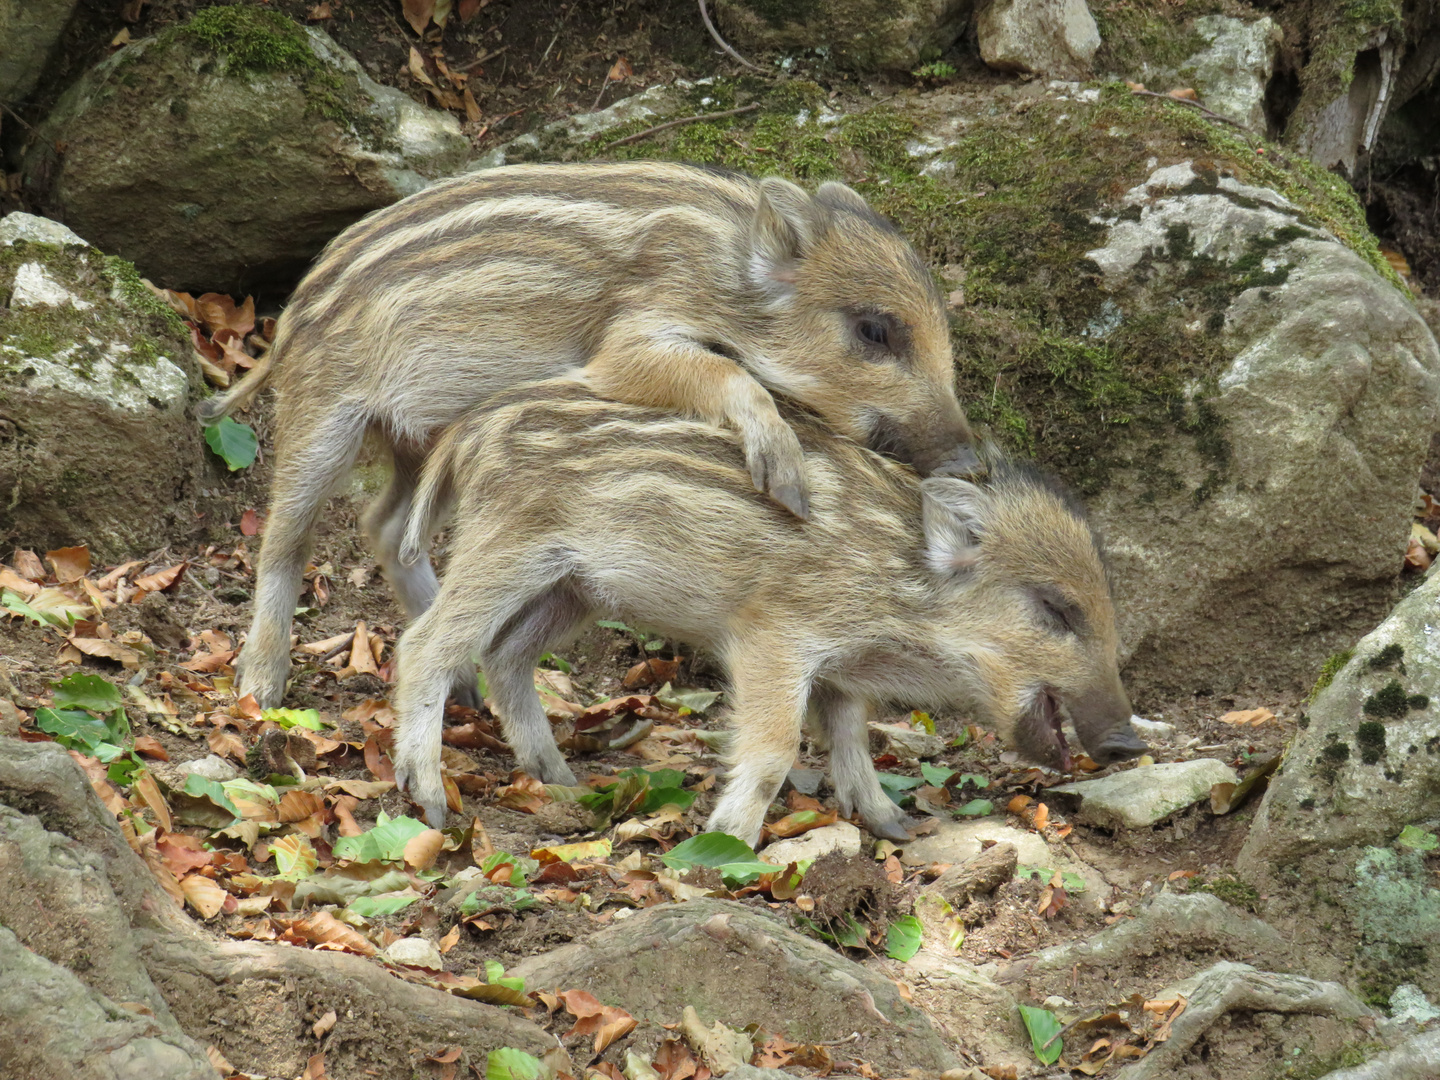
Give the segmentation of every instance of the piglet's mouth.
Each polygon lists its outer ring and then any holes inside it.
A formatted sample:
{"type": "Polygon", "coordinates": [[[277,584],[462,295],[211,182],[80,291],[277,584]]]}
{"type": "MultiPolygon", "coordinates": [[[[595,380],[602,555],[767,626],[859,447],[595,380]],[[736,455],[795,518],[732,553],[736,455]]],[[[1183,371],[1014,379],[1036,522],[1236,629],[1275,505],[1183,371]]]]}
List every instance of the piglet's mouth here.
{"type": "Polygon", "coordinates": [[[1060,704],[1053,694],[1047,690],[1042,692],[1037,705],[1055,743],[1055,749],[1059,759],[1061,770],[1065,772],[1073,772],[1074,762],[1063,731],[1060,704]]]}

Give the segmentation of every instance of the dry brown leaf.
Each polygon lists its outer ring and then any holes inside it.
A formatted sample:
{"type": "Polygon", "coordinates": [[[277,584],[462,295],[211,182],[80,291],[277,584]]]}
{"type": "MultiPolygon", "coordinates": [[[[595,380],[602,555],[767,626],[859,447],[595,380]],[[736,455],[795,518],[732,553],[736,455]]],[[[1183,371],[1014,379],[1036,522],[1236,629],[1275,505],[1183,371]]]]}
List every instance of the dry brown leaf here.
{"type": "MultiPolygon", "coordinates": [[[[410,74],[418,82],[430,89],[436,89],[436,85],[426,71],[423,57],[413,45],[410,49],[408,68],[410,74]]],[[[417,0],[423,4],[427,2],[433,11],[433,0],[417,0]]],[[[411,0],[407,0],[407,7],[411,0]]],[[[429,17],[427,12],[427,22],[429,17]]]]}
{"type": "Polygon", "coordinates": [[[1264,707],[1255,709],[1228,712],[1219,718],[1219,722],[1231,725],[1238,725],[1259,726],[1275,718],[1274,713],[1264,707]]]}
{"type": "Polygon", "coordinates": [[[802,810],[791,814],[765,826],[766,830],[774,837],[787,838],[799,835],[812,830],[834,824],[838,818],[838,812],[834,810],[817,813],[813,811],[802,810]]]}
{"type": "Polygon", "coordinates": [[[1423,543],[1418,537],[1412,536],[1407,540],[1407,548],[1404,560],[1405,565],[1417,570],[1425,570],[1430,566],[1433,560],[1423,543]]]}
{"type": "Polygon", "coordinates": [[[611,82],[621,82],[633,75],[633,69],[624,55],[618,57],[607,73],[606,79],[611,82]]]}
{"type": "Polygon", "coordinates": [[[320,795],[312,792],[296,790],[288,790],[281,798],[279,806],[279,820],[283,823],[292,823],[301,821],[323,810],[325,802],[320,795]]]}
{"type": "Polygon", "coordinates": [[[358,800],[352,796],[345,795],[336,796],[332,806],[337,822],[337,831],[340,836],[357,836],[364,832],[363,827],[354,819],[353,812],[358,805],[358,800]]]}
{"type": "Polygon", "coordinates": [[[227,757],[238,762],[243,763],[246,757],[246,747],[242,740],[232,732],[222,728],[217,728],[207,733],[207,743],[211,752],[222,757],[227,757]]]}
{"type": "Polygon", "coordinates": [[[378,669],[366,624],[362,621],[356,624],[349,661],[346,670],[354,674],[365,674],[378,675],[378,669]]]}
{"type": "Polygon", "coordinates": [[[331,1009],[326,1012],[323,1016],[312,1025],[312,1033],[316,1039],[320,1039],[334,1027],[338,1018],[335,1010],[331,1009]]]}
{"type": "Polygon", "coordinates": [[[294,920],[287,928],[289,934],[316,945],[324,945],[372,957],[377,951],[376,946],[357,931],[342,923],[327,911],[320,910],[294,920]]]}
{"type": "Polygon", "coordinates": [[[362,753],[367,767],[373,776],[382,781],[393,782],[395,778],[393,764],[378,742],[377,736],[372,734],[365,742],[362,753]]]}
{"type": "Polygon", "coordinates": [[[136,772],[133,783],[134,791],[155,816],[158,825],[163,832],[170,832],[172,828],[171,812],[152,774],[147,769],[136,772]]]}
{"type": "Polygon", "coordinates": [[[483,118],[483,113],[471,90],[467,86],[462,92],[461,97],[467,121],[471,123],[479,123],[483,118]]]}
{"type": "Polygon", "coordinates": [[[307,14],[307,21],[321,21],[330,19],[334,16],[331,6],[328,2],[323,2],[313,6],[307,14]]]}
{"type": "Polygon", "coordinates": [[[1196,101],[1198,102],[1199,98],[1197,91],[1192,88],[1185,87],[1172,89],[1167,92],[1166,96],[1179,100],[1196,101]]]}
{"type": "Polygon", "coordinates": [[[328,1080],[324,1059],[325,1055],[323,1051],[310,1057],[299,1080],[328,1080]]]}
{"type": "Polygon", "coordinates": [[[187,567],[187,561],[161,570],[154,573],[135,578],[133,583],[147,593],[160,592],[168,589],[174,585],[187,567]]]}
{"type": "Polygon", "coordinates": [[[433,865],[443,846],[445,837],[439,830],[427,829],[411,838],[405,845],[403,855],[405,863],[412,869],[418,871],[427,870],[433,865]]]}
{"type": "Polygon", "coordinates": [[[675,679],[684,657],[677,657],[670,660],[651,658],[643,660],[630,668],[624,676],[622,684],[625,689],[635,689],[655,685],[662,685],[675,679]]]}
{"type": "Polygon", "coordinates": [[[576,1022],[566,1036],[595,1034],[594,1051],[598,1055],[617,1039],[627,1034],[637,1026],[638,1021],[620,1008],[602,1005],[593,995],[578,989],[559,993],[567,1011],[576,1017],[576,1022]]]}
{"type": "Polygon", "coordinates": [[[1020,815],[1033,801],[1029,796],[1017,795],[1010,800],[1007,805],[1007,811],[1012,814],[1020,815]]]}
{"type": "Polygon", "coordinates": [[[48,576],[40,559],[33,551],[26,549],[15,549],[12,556],[12,564],[19,575],[36,583],[43,583],[48,576]]]}
{"type": "Polygon", "coordinates": [[[161,761],[169,761],[169,754],[165,747],[156,739],[150,736],[141,735],[134,738],[134,749],[138,754],[161,761]]]}
{"type": "Polygon", "coordinates": [[[185,900],[204,919],[209,919],[220,913],[229,893],[211,879],[198,874],[191,874],[180,880],[180,884],[185,900]]]}
{"type": "Polygon", "coordinates": [[[195,303],[200,319],[212,334],[222,329],[228,329],[234,331],[242,336],[251,332],[255,326],[254,303],[253,297],[248,297],[238,308],[230,296],[216,293],[206,293],[196,299],[195,303]]]}
{"type": "MultiPolygon", "coordinates": [[[[403,0],[403,13],[407,22],[417,35],[423,35],[426,28],[430,22],[436,6],[435,0],[403,0]]],[[[412,57],[418,55],[412,46],[412,57]]]]}
{"type": "Polygon", "coordinates": [[[45,557],[54,570],[56,580],[63,585],[80,580],[90,572],[91,560],[88,548],[83,546],[63,548],[47,552],[45,557]]]}
{"type": "Polygon", "coordinates": [[[446,954],[458,944],[460,937],[460,924],[457,923],[451,930],[442,937],[438,943],[438,950],[442,955],[446,954]]]}
{"type": "Polygon", "coordinates": [[[0,587],[11,589],[26,599],[30,598],[40,591],[39,585],[21,576],[8,566],[0,566],[0,587]]]}
{"type": "Polygon", "coordinates": [[[1037,831],[1043,830],[1048,821],[1048,806],[1043,803],[1039,803],[1036,807],[1031,822],[1033,828],[1037,831]]]}

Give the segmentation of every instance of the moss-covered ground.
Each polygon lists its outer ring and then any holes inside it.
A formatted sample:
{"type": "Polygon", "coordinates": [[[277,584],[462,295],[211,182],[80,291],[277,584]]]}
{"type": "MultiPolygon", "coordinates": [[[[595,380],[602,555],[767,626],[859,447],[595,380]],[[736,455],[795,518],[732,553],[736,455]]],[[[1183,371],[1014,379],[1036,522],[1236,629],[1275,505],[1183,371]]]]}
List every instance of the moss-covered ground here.
{"type": "MultiPolygon", "coordinates": [[[[1116,429],[1149,439],[1191,438],[1207,468],[1204,479],[1188,481],[1190,498],[1205,500],[1224,482],[1231,453],[1220,421],[1205,392],[1233,358],[1220,332],[1226,307],[1243,289],[1283,284],[1286,267],[1265,269],[1265,255],[1295,235],[1260,241],[1233,263],[1199,257],[1183,233],[1172,236],[1162,300],[1119,309],[1085,253],[1104,244],[1106,228],[1095,220],[1155,166],[1190,159],[1212,185],[1219,172],[1282,193],[1304,212],[1295,236],[1325,228],[1393,279],[1352,192],[1341,180],[1176,103],[1134,96],[1121,84],[1104,85],[1092,105],[1051,95],[1018,96],[1010,107],[958,97],[861,107],[832,105],[821,86],[798,80],[776,86],[742,78],[697,85],[673,115],[633,121],[580,143],[550,133],[527,156],[553,160],[666,158],[786,177],[808,185],[832,178],[848,181],[909,236],[932,266],[947,268],[942,291],[964,290],[951,320],[960,392],[970,416],[1007,446],[1057,469],[1087,497],[1102,489],[1114,468],[1148,458],[1116,429]],[[911,153],[920,125],[917,115],[969,108],[961,137],[937,155],[911,153]],[[612,144],[660,121],[734,108],[752,101],[762,108],[742,116],[689,123],[627,145],[612,144]]],[[[1177,494],[1186,485],[1174,475],[1145,465],[1146,498],[1177,494]]]]}

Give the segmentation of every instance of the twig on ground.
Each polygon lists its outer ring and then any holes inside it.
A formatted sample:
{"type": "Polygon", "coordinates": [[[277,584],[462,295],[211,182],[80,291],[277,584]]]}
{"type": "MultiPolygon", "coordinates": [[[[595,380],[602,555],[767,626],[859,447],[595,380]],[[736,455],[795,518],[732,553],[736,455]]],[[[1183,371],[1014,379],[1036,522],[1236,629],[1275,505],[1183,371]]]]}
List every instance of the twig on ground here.
{"type": "Polygon", "coordinates": [[[705,26],[710,35],[723,51],[744,66],[756,71],[763,71],[759,66],[745,59],[724,40],[711,20],[708,10],[706,0],[698,0],[699,11],[705,26]]]}
{"type": "Polygon", "coordinates": [[[1185,98],[1179,98],[1167,93],[1161,93],[1144,89],[1132,89],[1131,94],[1137,96],[1147,96],[1171,101],[1194,108],[1212,118],[1233,126],[1250,135],[1256,135],[1248,127],[1233,119],[1209,109],[1196,101],[1185,98]]]}
{"type": "Polygon", "coordinates": [[[614,141],[606,146],[613,147],[632,143],[664,130],[698,121],[724,118],[751,112],[761,107],[758,102],[735,109],[690,116],[660,124],[614,141]]]}
{"type": "Polygon", "coordinates": [[[454,70],[460,72],[467,72],[489,61],[506,52],[511,47],[507,44],[500,48],[484,54],[464,65],[455,68],[454,70]]]}
{"type": "Polygon", "coordinates": [[[0,108],[33,135],[38,135],[38,131],[33,126],[27,122],[17,114],[7,105],[0,103],[0,108]]]}

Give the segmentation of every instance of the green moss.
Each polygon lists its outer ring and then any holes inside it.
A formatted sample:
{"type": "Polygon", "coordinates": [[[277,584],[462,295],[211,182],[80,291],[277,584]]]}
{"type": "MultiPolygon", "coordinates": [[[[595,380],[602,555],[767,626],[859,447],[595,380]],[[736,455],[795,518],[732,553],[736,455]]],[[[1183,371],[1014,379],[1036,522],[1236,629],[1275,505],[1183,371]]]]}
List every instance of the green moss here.
{"type": "MultiPolygon", "coordinates": [[[[1378,652],[1367,660],[1367,667],[1376,670],[1387,670],[1401,663],[1404,653],[1404,647],[1398,643],[1392,643],[1385,646],[1378,652]]],[[[1401,668],[1403,673],[1403,664],[1401,668]]]]}
{"type": "Polygon", "coordinates": [[[1320,1080],[1338,1070],[1362,1065],[1372,1057],[1386,1049],[1382,1042],[1363,1042],[1349,1045],[1336,1052],[1288,1066],[1280,1076],[1280,1080],[1320,1080]]]}
{"type": "Polygon", "coordinates": [[[1353,656],[1353,650],[1346,650],[1329,657],[1323,664],[1315,683],[1306,700],[1313,702],[1323,690],[1329,687],[1338,673],[1349,663],[1353,656]]]}
{"type": "Polygon", "coordinates": [[[1350,756],[1351,750],[1348,744],[1339,741],[1328,743],[1322,750],[1322,756],[1327,760],[1338,764],[1348,760],[1350,756]]]}
{"type": "Polygon", "coordinates": [[[1357,964],[1362,997],[1371,1004],[1384,1008],[1400,983],[1422,981],[1429,964],[1428,942],[1440,940],[1440,891],[1430,886],[1433,877],[1420,854],[1409,850],[1399,852],[1388,848],[1367,848],[1357,863],[1350,912],[1362,939],[1357,964]]]}
{"type": "Polygon", "coordinates": [[[1386,751],[1386,730],[1384,724],[1374,721],[1368,721],[1360,724],[1356,732],[1356,743],[1360,750],[1362,763],[1369,765],[1377,764],[1386,751]]]}
{"type": "Polygon", "coordinates": [[[175,310],[153,293],[145,284],[133,263],[116,256],[103,256],[104,272],[116,292],[125,304],[138,314],[157,320],[168,332],[183,340],[188,336],[188,328],[175,310]]]}
{"type": "Polygon", "coordinates": [[[1141,59],[1158,68],[1176,70],[1190,57],[1206,48],[1208,41],[1194,29],[1191,16],[1219,10],[1219,4],[1170,3],[1140,0],[1101,0],[1090,5],[1103,43],[1095,61],[1098,70],[1122,70],[1134,75],[1138,73],[1137,61],[1141,59]]]}
{"type": "Polygon", "coordinates": [[[1258,891],[1249,885],[1232,877],[1225,877],[1208,882],[1195,887],[1194,891],[1209,893],[1231,905],[1253,913],[1257,911],[1260,897],[1258,891]]]}
{"type": "MultiPolygon", "coordinates": [[[[224,60],[228,72],[292,76],[299,82],[309,109],[324,118],[353,129],[378,149],[395,149],[383,137],[384,125],[370,112],[370,100],[353,76],[332,69],[315,54],[305,29],[278,12],[248,3],[203,8],[188,21],[159,35],[156,45],[161,48],[180,40],[224,60]]],[[[178,98],[170,105],[171,111],[183,116],[189,106],[178,98]]]]}
{"type": "Polygon", "coordinates": [[[196,43],[226,60],[232,70],[266,73],[288,72],[305,74],[319,70],[320,64],[311,49],[304,30],[282,14],[248,3],[205,8],[199,11],[186,23],[176,28],[175,33],[196,43]]]}
{"type": "Polygon", "coordinates": [[[1392,680],[1374,694],[1370,695],[1363,704],[1363,710],[1366,715],[1383,718],[1401,718],[1410,710],[1409,697],[1398,680],[1392,680]]]}

